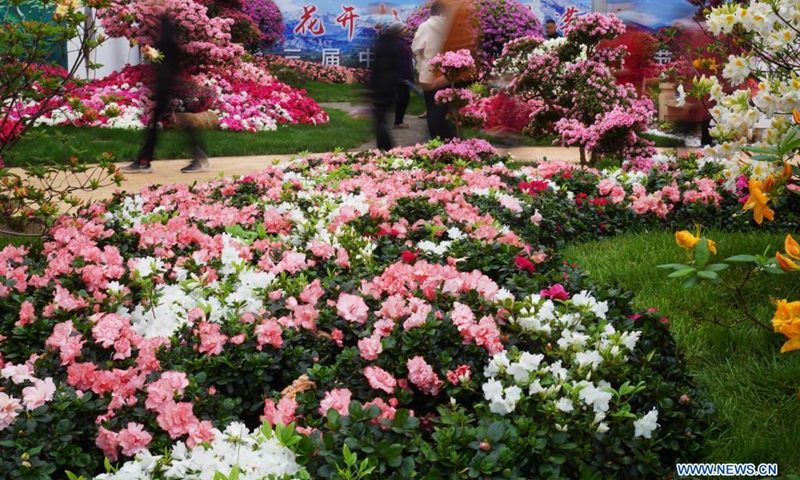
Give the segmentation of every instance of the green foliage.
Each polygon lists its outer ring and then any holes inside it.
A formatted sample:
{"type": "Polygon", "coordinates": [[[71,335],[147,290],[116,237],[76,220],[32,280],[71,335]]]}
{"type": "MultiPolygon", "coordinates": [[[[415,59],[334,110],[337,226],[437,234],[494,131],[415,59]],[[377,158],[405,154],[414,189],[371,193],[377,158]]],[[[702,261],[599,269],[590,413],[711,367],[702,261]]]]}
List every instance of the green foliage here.
{"type": "MultiPolygon", "coordinates": [[[[676,250],[674,233],[653,231],[648,233],[631,233],[611,240],[572,245],[564,251],[565,258],[580,264],[595,282],[637,291],[633,303],[642,308],[656,308],[671,321],[678,347],[683,352],[709,398],[716,405],[717,419],[714,431],[707,436],[708,451],[703,461],[731,462],[778,463],[782,475],[800,472],[795,446],[800,440],[800,404],[796,397],[800,375],[800,357],[778,353],[785,338],[749,322],[733,328],[723,328],[700,319],[730,320],[740,318],[743,310],[733,293],[720,288],[700,288],[687,295],[679,282],[667,281],[653,269],[657,265],[674,261],[676,250]]],[[[744,262],[721,273],[728,282],[742,275],[742,269],[764,252],[781,244],[785,235],[760,232],[738,233],[710,230],[705,233],[716,240],[719,255],[731,262],[744,262]]],[[[744,299],[753,316],[764,322],[773,317],[774,307],[764,300],[772,297],[794,298],[800,295],[800,282],[790,276],[762,275],[748,286],[744,299]]]]}

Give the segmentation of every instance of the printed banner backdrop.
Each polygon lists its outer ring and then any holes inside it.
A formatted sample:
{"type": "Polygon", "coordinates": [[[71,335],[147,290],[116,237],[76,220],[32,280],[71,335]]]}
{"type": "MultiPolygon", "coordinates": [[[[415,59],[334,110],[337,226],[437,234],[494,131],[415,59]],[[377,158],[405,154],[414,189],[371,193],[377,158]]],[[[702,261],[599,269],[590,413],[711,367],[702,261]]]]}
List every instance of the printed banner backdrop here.
{"type": "Polygon", "coordinates": [[[643,0],[629,1],[607,0],[607,13],[613,13],[622,19],[628,25],[653,34],[663,28],[678,25],[697,27],[694,17],[697,12],[697,7],[684,0],[643,0]]]}
{"type": "MultiPolygon", "coordinates": [[[[346,0],[339,2],[316,0],[275,0],[283,13],[286,26],[284,44],[276,48],[273,52],[289,57],[337,65],[369,67],[374,57],[372,48],[377,36],[376,26],[396,20],[404,21],[424,0],[400,0],[395,3],[377,3],[373,0],[346,0]]],[[[568,24],[575,16],[591,11],[592,0],[527,0],[523,1],[543,22],[551,18],[562,24],[568,24]]]]}

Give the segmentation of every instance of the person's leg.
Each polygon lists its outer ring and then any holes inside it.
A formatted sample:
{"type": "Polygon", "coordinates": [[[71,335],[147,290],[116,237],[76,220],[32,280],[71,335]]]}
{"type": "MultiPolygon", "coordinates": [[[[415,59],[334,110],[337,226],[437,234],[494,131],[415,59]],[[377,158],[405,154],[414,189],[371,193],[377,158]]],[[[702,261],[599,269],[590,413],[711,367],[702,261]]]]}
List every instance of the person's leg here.
{"type": "Polygon", "coordinates": [[[192,151],[192,160],[190,164],[181,169],[182,173],[195,173],[207,171],[210,167],[210,163],[206,154],[203,149],[201,135],[197,129],[187,126],[185,129],[185,134],[192,151]]]}
{"type": "Polygon", "coordinates": [[[154,107],[151,113],[146,130],[144,143],[137,156],[135,161],[121,170],[125,173],[136,173],[140,172],[147,173],[152,172],[151,163],[153,159],[158,137],[158,124],[168,109],[170,98],[170,92],[164,88],[157,88],[154,98],[154,107]]]}
{"type": "Polygon", "coordinates": [[[447,117],[450,108],[446,105],[437,104],[435,101],[435,95],[438,91],[427,91],[425,95],[428,116],[427,119],[429,131],[431,138],[438,138],[445,141],[455,138],[455,131],[454,127],[450,122],[447,117]]]}
{"type": "Polygon", "coordinates": [[[410,100],[410,87],[405,84],[399,84],[397,91],[397,98],[395,108],[395,126],[403,124],[405,116],[410,100]]]}
{"type": "Polygon", "coordinates": [[[393,148],[393,144],[387,121],[387,115],[390,105],[379,103],[373,104],[373,114],[376,132],[377,148],[384,151],[390,150],[393,148]]]}

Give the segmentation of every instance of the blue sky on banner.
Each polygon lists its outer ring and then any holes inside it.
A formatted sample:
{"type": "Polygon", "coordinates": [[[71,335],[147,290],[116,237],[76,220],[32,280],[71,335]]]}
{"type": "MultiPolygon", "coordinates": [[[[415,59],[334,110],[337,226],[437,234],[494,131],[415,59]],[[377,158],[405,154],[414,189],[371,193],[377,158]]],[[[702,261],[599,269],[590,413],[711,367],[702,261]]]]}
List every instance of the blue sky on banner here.
{"type": "MultiPolygon", "coordinates": [[[[376,36],[376,26],[396,18],[404,21],[423,0],[397,0],[383,3],[372,0],[346,0],[340,1],[318,0],[275,0],[284,15],[286,42],[276,49],[275,53],[309,60],[335,63],[337,58],[342,65],[367,67],[372,57],[371,49],[376,36]]],[[[577,15],[591,10],[591,0],[523,0],[543,22],[550,18],[567,21],[577,15]]]]}

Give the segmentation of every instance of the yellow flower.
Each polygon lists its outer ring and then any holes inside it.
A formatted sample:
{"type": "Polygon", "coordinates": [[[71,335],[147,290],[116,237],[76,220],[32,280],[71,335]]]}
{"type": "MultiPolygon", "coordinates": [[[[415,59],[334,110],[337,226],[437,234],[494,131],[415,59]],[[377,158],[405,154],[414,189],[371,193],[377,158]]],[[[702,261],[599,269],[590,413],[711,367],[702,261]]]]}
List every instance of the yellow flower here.
{"type": "Polygon", "coordinates": [[[744,211],[753,210],[755,220],[759,225],[763,223],[764,218],[773,221],[775,212],[767,205],[770,199],[762,190],[762,183],[756,179],[752,178],[749,182],[750,197],[744,207],[744,211]]]}
{"type": "Polygon", "coordinates": [[[779,252],[775,254],[779,267],[788,272],[796,272],[800,271],[800,244],[796,241],[795,241],[791,235],[787,235],[785,242],[785,255],[779,252]]]}
{"type": "Polygon", "coordinates": [[[682,248],[689,249],[694,249],[699,242],[701,240],[688,231],[685,230],[683,231],[676,232],[676,241],[678,245],[682,248]]]}
{"type": "Polygon", "coordinates": [[[800,125],[800,111],[796,109],[793,109],[792,114],[793,112],[793,118],[795,123],[799,125],[800,125]]]}
{"type": "Polygon", "coordinates": [[[776,257],[779,267],[785,271],[790,272],[796,272],[800,271],[800,265],[788,257],[783,255],[780,252],[776,253],[776,257]]]}
{"type": "Polygon", "coordinates": [[[800,245],[791,235],[787,235],[787,237],[785,240],[785,248],[786,254],[790,257],[795,260],[800,260],[800,245]]]}
{"type": "Polygon", "coordinates": [[[713,241],[709,239],[707,239],[707,244],[709,249],[711,253],[715,255],[717,254],[716,243],[713,241]]]}
{"type": "MultiPolygon", "coordinates": [[[[695,248],[700,241],[700,229],[698,226],[697,237],[688,231],[680,231],[675,234],[677,244],[682,248],[691,250],[695,248]]],[[[714,241],[707,239],[707,245],[712,254],[717,255],[716,243],[714,241]]]]}
{"type": "Polygon", "coordinates": [[[773,326],[775,332],[785,335],[789,340],[782,346],[781,351],[783,353],[796,350],[800,350],[800,301],[790,303],[785,300],[781,300],[777,302],[777,309],[772,322],[773,326]]]}

